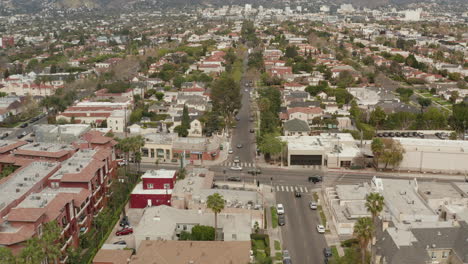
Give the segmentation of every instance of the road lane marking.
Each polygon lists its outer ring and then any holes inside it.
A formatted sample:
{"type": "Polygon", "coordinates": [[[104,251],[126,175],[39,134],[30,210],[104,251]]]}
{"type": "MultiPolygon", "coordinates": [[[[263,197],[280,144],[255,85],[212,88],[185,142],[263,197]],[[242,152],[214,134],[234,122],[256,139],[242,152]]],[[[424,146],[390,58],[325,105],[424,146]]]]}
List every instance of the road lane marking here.
{"type": "Polygon", "coordinates": [[[289,192],[289,190],[288,186],[285,186],[286,191],[289,192]]]}
{"type": "Polygon", "coordinates": [[[285,186],[281,186],[281,191],[284,191],[283,187],[285,186]]]}
{"type": "Polygon", "coordinates": [[[308,192],[308,188],[306,187],[304,187],[306,194],[308,192]]]}
{"type": "Polygon", "coordinates": [[[303,191],[302,187],[299,187],[301,193],[302,191],[303,193],[303,191]]]}
{"type": "Polygon", "coordinates": [[[278,185],[276,187],[276,191],[279,191],[280,189],[278,185]]]}

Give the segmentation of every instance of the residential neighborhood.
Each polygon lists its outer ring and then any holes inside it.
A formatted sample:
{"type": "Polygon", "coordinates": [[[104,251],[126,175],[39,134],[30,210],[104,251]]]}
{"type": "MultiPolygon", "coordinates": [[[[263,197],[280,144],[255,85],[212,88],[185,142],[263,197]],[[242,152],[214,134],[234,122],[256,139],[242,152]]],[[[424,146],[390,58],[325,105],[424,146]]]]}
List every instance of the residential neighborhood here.
{"type": "Polygon", "coordinates": [[[250,1],[226,3],[217,0],[199,1],[24,1],[0,0],[0,190],[0,262],[11,264],[83,263],[104,264],[244,264],[339,263],[386,264],[435,264],[468,263],[468,4],[463,1],[376,1],[250,1]]]}

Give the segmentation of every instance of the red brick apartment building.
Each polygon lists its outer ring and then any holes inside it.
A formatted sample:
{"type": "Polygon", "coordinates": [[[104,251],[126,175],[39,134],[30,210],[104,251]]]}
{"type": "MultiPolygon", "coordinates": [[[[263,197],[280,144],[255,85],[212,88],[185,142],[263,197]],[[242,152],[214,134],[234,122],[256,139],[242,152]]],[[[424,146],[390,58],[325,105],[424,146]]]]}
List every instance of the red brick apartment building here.
{"type": "MultiPolygon", "coordinates": [[[[18,166],[15,172],[0,180],[0,240],[0,245],[8,247],[16,254],[22,249],[23,243],[32,237],[41,235],[43,224],[55,220],[63,228],[60,241],[62,253],[69,247],[76,247],[79,242],[79,236],[88,231],[94,217],[105,207],[110,187],[116,174],[116,165],[114,147],[116,143],[112,138],[105,137],[101,133],[92,131],[83,135],[79,141],[72,144],[38,143],[29,143],[22,141],[0,141],[0,170],[7,166],[18,166]]],[[[66,262],[66,255],[59,261],[66,262]]]]}
{"type": "Polygon", "coordinates": [[[131,197],[130,208],[144,208],[150,206],[166,205],[170,206],[171,203],[172,191],[173,190],[177,175],[177,171],[173,170],[166,170],[163,169],[159,170],[152,170],[148,171],[141,177],[142,181],[135,188],[132,192],[131,197]]]}

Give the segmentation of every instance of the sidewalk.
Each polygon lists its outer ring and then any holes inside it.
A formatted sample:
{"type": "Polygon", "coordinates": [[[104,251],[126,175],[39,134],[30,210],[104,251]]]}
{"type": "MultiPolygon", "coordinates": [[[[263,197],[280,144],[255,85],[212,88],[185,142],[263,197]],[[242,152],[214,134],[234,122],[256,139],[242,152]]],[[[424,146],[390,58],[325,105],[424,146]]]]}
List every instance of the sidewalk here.
{"type": "Polygon", "coordinates": [[[263,207],[264,205],[266,215],[267,225],[266,231],[269,236],[270,244],[270,255],[273,260],[277,252],[281,252],[281,249],[278,251],[275,250],[274,241],[279,241],[282,246],[282,241],[281,228],[277,227],[272,229],[271,207],[276,205],[275,193],[271,191],[272,187],[269,185],[262,185],[262,192],[264,200],[263,207]]]}
{"type": "Polygon", "coordinates": [[[324,199],[321,191],[317,191],[317,192],[319,199],[319,205],[321,205],[327,221],[326,229],[329,230],[329,233],[325,233],[325,238],[328,246],[336,246],[339,255],[342,256],[344,255],[344,251],[342,247],[341,246],[340,239],[337,233],[336,227],[333,222],[327,205],[324,201],[324,199]]]}

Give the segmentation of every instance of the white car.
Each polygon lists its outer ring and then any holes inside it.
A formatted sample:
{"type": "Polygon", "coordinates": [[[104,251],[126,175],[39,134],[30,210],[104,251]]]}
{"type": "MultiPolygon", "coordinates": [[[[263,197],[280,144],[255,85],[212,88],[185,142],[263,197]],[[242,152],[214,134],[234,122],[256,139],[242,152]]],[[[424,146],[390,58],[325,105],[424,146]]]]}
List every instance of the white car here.
{"type": "Polygon", "coordinates": [[[232,148],[231,150],[230,148],[228,151],[228,154],[232,154],[233,152],[232,148]]]}
{"type": "Polygon", "coordinates": [[[317,225],[317,229],[318,233],[322,233],[321,234],[325,233],[325,227],[322,225],[317,225]]]}
{"type": "Polygon", "coordinates": [[[231,170],[240,171],[242,171],[242,167],[240,166],[232,166],[234,167],[230,167],[231,170]]]}
{"type": "Polygon", "coordinates": [[[240,161],[240,157],[239,156],[235,156],[233,160],[234,163],[239,163],[240,161]]]}
{"type": "Polygon", "coordinates": [[[311,201],[309,205],[310,205],[310,209],[315,210],[317,209],[317,203],[312,201],[311,201]]]}
{"type": "Polygon", "coordinates": [[[277,208],[277,214],[278,214],[280,215],[285,213],[284,208],[282,204],[277,204],[276,210],[277,208]]]}
{"type": "Polygon", "coordinates": [[[121,160],[117,160],[118,166],[124,166],[128,164],[129,163],[125,160],[123,159],[119,159],[121,160]]]}

